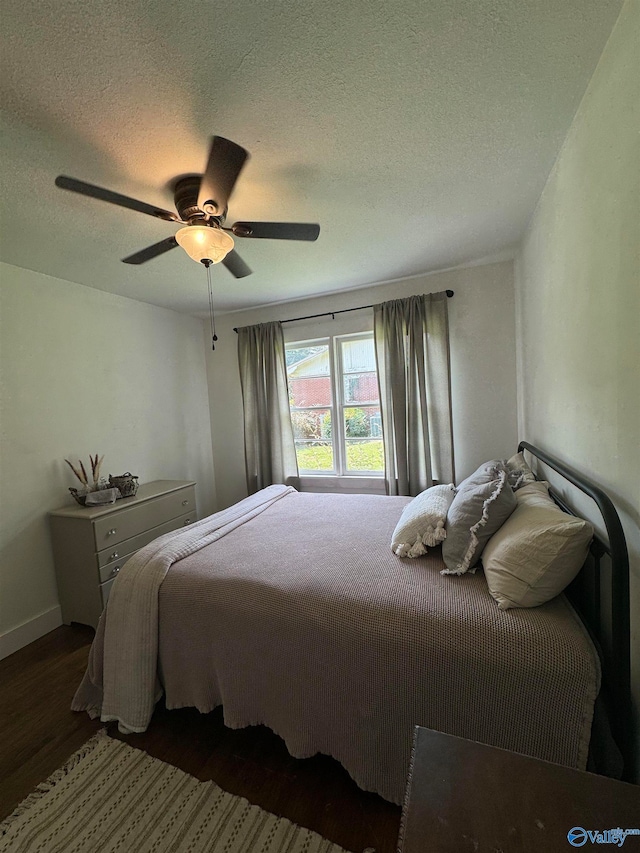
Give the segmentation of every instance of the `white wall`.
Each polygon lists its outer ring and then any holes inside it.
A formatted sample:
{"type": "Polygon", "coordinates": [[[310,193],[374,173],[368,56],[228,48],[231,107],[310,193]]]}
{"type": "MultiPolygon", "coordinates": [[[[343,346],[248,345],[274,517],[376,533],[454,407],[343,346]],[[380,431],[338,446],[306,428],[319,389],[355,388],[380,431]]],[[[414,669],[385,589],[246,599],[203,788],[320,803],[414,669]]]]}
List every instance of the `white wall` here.
{"type": "MultiPolygon", "coordinates": [[[[532,219],[517,262],[517,301],[519,428],[522,435],[592,477],[608,491],[621,516],[630,549],[631,566],[633,686],[636,708],[640,708],[640,157],[638,130],[640,126],[640,2],[628,0],[598,65],[532,219]]],[[[593,517],[593,504],[579,507],[593,517]]]]}
{"type": "Polygon", "coordinates": [[[103,472],[117,474],[129,470],[143,482],[158,479],[196,479],[200,514],[213,512],[215,501],[202,320],[0,263],[0,476],[2,481],[0,523],[0,657],[60,624],[57,593],[46,512],[72,502],[68,487],[76,484],[63,458],[88,460],[89,453],[104,454],[103,472]]]}
{"type": "MultiPolygon", "coordinates": [[[[223,315],[217,321],[218,341],[207,362],[210,394],[213,446],[219,507],[228,506],[246,495],[243,441],[242,402],[237,359],[237,342],[233,327],[360,306],[416,294],[452,289],[456,294],[448,303],[450,322],[454,435],[457,480],[461,480],[487,459],[511,455],[517,445],[516,414],[515,315],[512,262],[459,269],[316,298],[223,315]]],[[[360,311],[329,318],[285,324],[285,337],[291,341],[372,329],[373,311],[360,311]]]]}

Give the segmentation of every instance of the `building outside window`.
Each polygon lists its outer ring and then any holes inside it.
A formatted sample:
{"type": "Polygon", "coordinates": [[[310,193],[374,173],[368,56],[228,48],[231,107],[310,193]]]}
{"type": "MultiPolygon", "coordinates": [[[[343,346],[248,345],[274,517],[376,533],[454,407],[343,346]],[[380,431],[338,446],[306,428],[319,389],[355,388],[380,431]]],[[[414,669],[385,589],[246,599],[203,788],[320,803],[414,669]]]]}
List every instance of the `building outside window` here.
{"type": "Polygon", "coordinates": [[[288,344],[286,350],[290,407],[299,469],[302,474],[365,475],[381,475],[384,470],[381,420],[373,334],[337,336],[288,344]]]}

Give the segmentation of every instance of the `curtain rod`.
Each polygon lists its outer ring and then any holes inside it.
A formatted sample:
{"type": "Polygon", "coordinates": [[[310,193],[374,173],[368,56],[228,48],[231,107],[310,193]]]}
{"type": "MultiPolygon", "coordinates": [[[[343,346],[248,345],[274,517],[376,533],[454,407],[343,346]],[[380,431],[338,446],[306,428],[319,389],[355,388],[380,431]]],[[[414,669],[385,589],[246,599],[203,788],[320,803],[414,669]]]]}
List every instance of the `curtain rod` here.
{"type": "MultiPolygon", "coordinates": [[[[317,318],[327,316],[335,317],[336,314],[348,313],[352,311],[370,309],[374,307],[372,303],[371,305],[360,306],[346,309],[342,309],[335,311],[322,312],[317,314],[298,317],[280,321],[281,324],[317,318]]],[[[448,298],[454,297],[454,291],[449,289],[445,291],[448,298]]],[[[234,327],[234,332],[238,333],[238,328],[234,327]]]]}

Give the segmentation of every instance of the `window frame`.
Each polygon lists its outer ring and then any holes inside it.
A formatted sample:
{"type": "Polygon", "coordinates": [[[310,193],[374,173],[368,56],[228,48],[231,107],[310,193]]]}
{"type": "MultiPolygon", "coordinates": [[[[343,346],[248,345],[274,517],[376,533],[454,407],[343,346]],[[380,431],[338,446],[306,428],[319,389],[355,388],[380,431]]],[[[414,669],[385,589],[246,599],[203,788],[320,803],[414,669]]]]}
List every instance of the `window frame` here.
{"type": "MultiPolygon", "coordinates": [[[[318,346],[328,346],[329,374],[331,394],[331,406],[314,406],[290,407],[290,411],[312,411],[316,409],[329,409],[331,413],[331,440],[333,463],[333,469],[299,469],[300,476],[306,478],[328,478],[357,481],[361,478],[369,480],[379,480],[384,478],[384,469],[374,470],[358,469],[348,470],[347,465],[347,439],[345,427],[344,410],[348,408],[359,408],[357,403],[345,403],[344,384],[344,367],[342,349],[342,343],[355,340],[369,339],[373,341],[373,331],[365,331],[333,335],[325,335],[321,337],[287,342],[284,350],[318,346]]],[[[364,403],[365,407],[373,406],[377,403],[364,403]]],[[[382,434],[379,439],[383,441],[382,434]]]]}
{"type": "MultiPolygon", "coordinates": [[[[335,393],[333,383],[333,367],[331,339],[329,335],[324,337],[285,343],[285,354],[288,349],[298,349],[308,347],[317,347],[326,346],[329,358],[329,373],[312,376],[307,378],[321,378],[328,377],[331,395],[331,403],[326,405],[290,407],[290,413],[323,410],[329,410],[331,414],[332,433],[331,439],[326,442],[331,444],[332,450],[333,467],[324,471],[317,469],[305,469],[299,468],[299,473],[304,476],[313,476],[325,474],[329,476],[336,476],[336,455],[334,441],[335,403],[335,393]]],[[[288,396],[291,400],[291,389],[289,381],[289,376],[287,371],[288,396]]],[[[305,439],[298,439],[294,441],[305,441],[305,439]]]]}

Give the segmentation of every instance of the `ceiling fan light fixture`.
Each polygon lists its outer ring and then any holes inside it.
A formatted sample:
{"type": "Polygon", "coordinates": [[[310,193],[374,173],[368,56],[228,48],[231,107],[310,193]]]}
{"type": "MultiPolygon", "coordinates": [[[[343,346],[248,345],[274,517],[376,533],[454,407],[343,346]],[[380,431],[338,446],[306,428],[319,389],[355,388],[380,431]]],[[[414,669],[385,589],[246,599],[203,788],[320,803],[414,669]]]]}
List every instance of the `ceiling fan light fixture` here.
{"type": "Polygon", "coordinates": [[[209,260],[213,263],[220,263],[234,247],[234,241],[230,235],[216,227],[197,225],[189,225],[176,232],[175,237],[177,242],[193,260],[199,263],[205,260],[209,260]]]}

